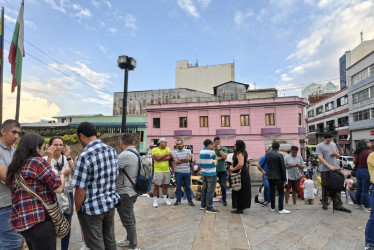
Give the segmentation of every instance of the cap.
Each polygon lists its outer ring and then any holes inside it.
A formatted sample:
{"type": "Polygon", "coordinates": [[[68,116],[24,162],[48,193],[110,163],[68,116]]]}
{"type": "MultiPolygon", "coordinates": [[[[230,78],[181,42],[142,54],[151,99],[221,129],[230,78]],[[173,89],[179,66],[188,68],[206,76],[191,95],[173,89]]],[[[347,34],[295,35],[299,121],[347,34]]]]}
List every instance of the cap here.
{"type": "Polygon", "coordinates": [[[158,141],[159,143],[162,142],[166,142],[168,141],[164,138],[160,138],[158,141]]]}

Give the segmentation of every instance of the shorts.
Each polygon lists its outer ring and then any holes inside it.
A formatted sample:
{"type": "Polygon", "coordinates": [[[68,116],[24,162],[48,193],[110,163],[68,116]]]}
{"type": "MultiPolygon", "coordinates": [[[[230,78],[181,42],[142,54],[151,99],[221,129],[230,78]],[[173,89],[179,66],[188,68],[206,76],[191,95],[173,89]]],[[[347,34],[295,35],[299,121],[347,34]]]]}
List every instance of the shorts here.
{"type": "Polygon", "coordinates": [[[154,173],[154,176],[153,183],[159,186],[159,185],[166,184],[170,184],[171,174],[171,172],[157,172],[159,173],[154,173]]]}
{"type": "Polygon", "coordinates": [[[298,180],[288,180],[288,182],[286,186],[286,190],[289,191],[292,187],[292,191],[296,191],[297,192],[299,191],[300,179],[298,180]]]}

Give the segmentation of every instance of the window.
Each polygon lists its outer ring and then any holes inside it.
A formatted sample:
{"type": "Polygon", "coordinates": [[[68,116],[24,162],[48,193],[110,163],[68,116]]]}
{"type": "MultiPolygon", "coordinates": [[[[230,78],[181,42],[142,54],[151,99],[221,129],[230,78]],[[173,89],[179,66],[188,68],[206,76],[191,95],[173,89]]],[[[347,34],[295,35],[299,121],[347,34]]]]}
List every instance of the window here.
{"type": "Polygon", "coordinates": [[[62,118],[61,122],[64,123],[66,122],[66,118],[62,118]]]}
{"type": "Polygon", "coordinates": [[[352,77],[352,84],[355,84],[367,78],[368,76],[368,68],[365,68],[365,69],[361,71],[353,76],[352,77]]]}
{"type": "Polygon", "coordinates": [[[316,115],[322,114],[323,112],[323,106],[321,106],[317,108],[316,111],[316,115]]]}
{"type": "Polygon", "coordinates": [[[298,113],[298,123],[301,127],[302,123],[302,118],[301,113],[298,113]]]}
{"type": "Polygon", "coordinates": [[[160,128],[160,118],[153,118],[153,128],[160,128]]]}
{"type": "Polygon", "coordinates": [[[269,113],[271,114],[265,114],[266,126],[274,126],[275,124],[275,114],[273,113],[269,113]]]}
{"type": "Polygon", "coordinates": [[[308,110],[308,118],[314,117],[314,110],[310,110],[309,112],[308,110]]]}
{"type": "Polygon", "coordinates": [[[369,89],[365,89],[365,90],[359,92],[352,95],[353,101],[353,103],[357,103],[367,99],[369,98],[369,89]]]}
{"type": "Polygon", "coordinates": [[[221,116],[221,127],[230,127],[230,116],[228,115],[225,115],[221,116]]]}
{"type": "Polygon", "coordinates": [[[332,102],[330,102],[326,104],[325,105],[325,112],[327,112],[333,109],[334,107],[333,103],[334,104],[333,100],[332,102]]]}
{"type": "Polygon", "coordinates": [[[241,126],[249,126],[249,115],[242,115],[240,116],[241,126]]]}
{"type": "Polygon", "coordinates": [[[338,127],[341,127],[348,126],[348,117],[341,117],[343,118],[339,118],[338,121],[338,127]]]}
{"type": "Polygon", "coordinates": [[[353,114],[353,121],[358,121],[370,119],[370,109],[368,109],[366,110],[354,113],[353,114]]]}
{"type": "Polygon", "coordinates": [[[187,117],[179,117],[179,127],[182,128],[187,128],[187,117]]]}
{"type": "Polygon", "coordinates": [[[317,132],[324,132],[324,123],[320,123],[318,124],[317,125],[317,132]]]}
{"type": "Polygon", "coordinates": [[[144,141],[144,131],[137,131],[137,135],[140,143],[143,143],[144,141]]]}
{"type": "Polygon", "coordinates": [[[348,135],[340,135],[339,138],[339,140],[347,140],[348,139],[348,135]]]}
{"type": "Polygon", "coordinates": [[[337,100],[337,107],[338,107],[348,104],[348,97],[347,95],[342,97],[338,99],[337,100]]]}
{"type": "Polygon", "coordinates": [[[327,121],[326,124],[327,131],[335,131],[335,120],[329,120],[331,121],[327,121]]]}
{"type": "Polygon", "coordinates": [[[309,132],[315,132],[316,130],[315,129],[315,125],[310,125],[309,128],[309,132]]]}
{"type": "Polygon", "coordinates": [[[208,116],[200,116],[200,127],[208,127],[208,116]]]}
{"type": "MultiPolygon", "coordinates": [[[[370,89],[370,97],[373,98],[374,98],[374,87],[373,85],[370,89]]],[[[374,69],[373,70],[374,72],[374,69]]]]}

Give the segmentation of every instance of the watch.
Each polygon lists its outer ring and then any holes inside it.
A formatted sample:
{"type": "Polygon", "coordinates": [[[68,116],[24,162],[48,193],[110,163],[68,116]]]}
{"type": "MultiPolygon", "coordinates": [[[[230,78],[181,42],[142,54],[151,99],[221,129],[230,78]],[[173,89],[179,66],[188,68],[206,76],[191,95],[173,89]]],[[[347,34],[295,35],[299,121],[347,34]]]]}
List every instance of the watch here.
{"type": "Polygon", "coordinates": [[[73,158],[69,157],[68,156],[67,161],[71,161],[72,159],[73,158]]]}

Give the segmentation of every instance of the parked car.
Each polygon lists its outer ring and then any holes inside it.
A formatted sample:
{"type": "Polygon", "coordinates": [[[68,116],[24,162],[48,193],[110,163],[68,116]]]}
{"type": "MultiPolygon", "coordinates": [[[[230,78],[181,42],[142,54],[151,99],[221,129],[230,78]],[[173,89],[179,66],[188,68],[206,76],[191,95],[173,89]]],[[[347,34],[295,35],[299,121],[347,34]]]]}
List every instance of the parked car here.
{"type": "MultiPolygon", "coordinates": [[[[191,189],[196,193],[198,189],[199,186],[202,186],[201,176],[191,176],[191,189]]],[[[220,184],[217,181],[216,186],[215,192],[213,197],[220,196],[222,191],[221,190],[220,184]]],[[[182,188],[182,197],[184,193],[184,191],[183,186],[182,188]]],[[[174,189],[174,192],[176,192],[176,186],[174,189]]]]}
{"type": "Polygon", "coordinates": [[[344,168],[348,168],[346,169],[352,170],[354,166],[353,159],[353,157],[351,156],[340,156],[339,159],[343,167],[344,168]]]}

